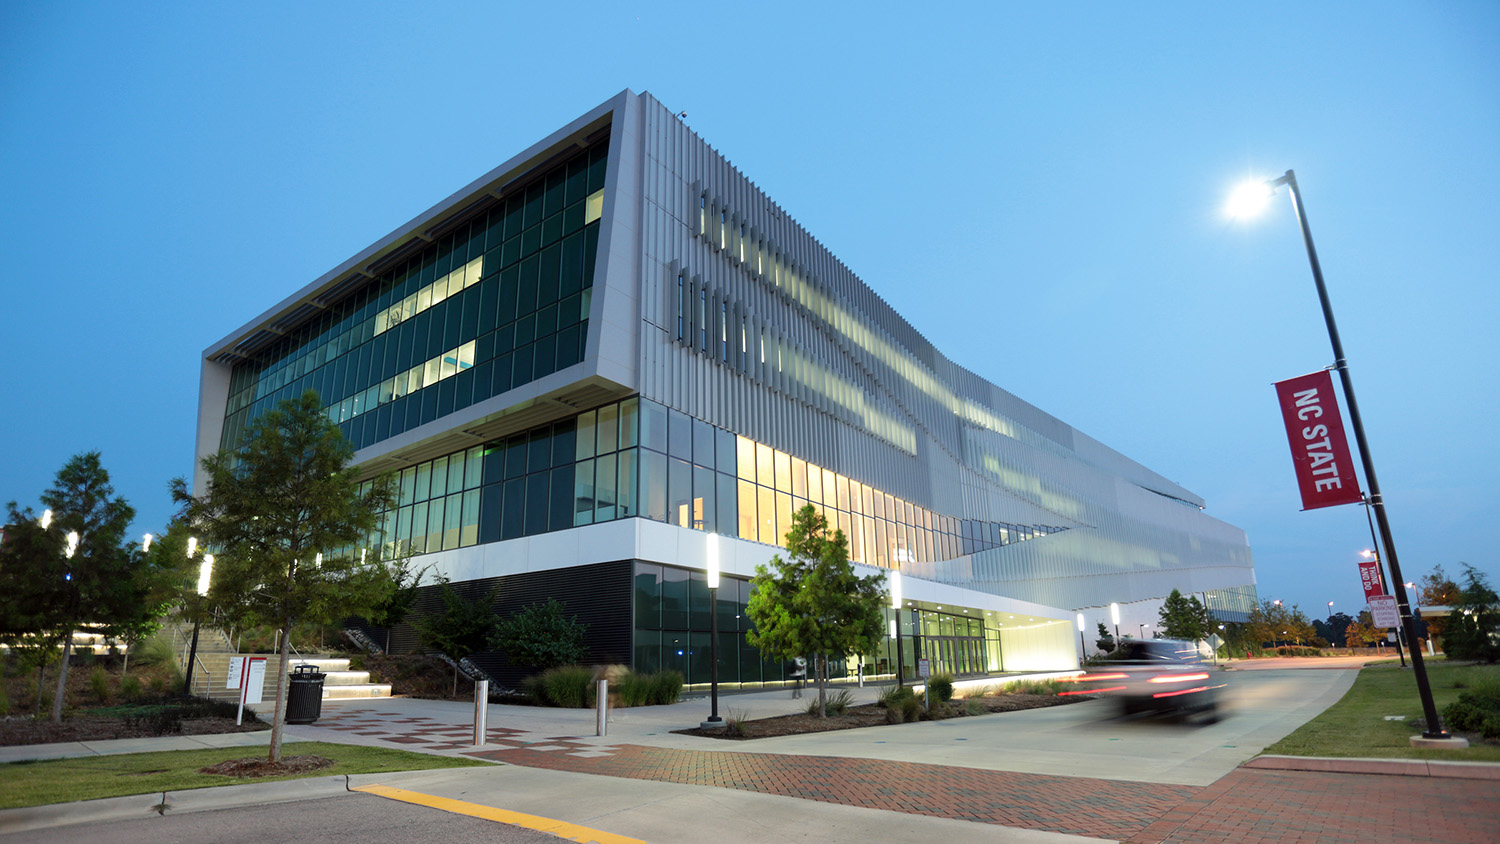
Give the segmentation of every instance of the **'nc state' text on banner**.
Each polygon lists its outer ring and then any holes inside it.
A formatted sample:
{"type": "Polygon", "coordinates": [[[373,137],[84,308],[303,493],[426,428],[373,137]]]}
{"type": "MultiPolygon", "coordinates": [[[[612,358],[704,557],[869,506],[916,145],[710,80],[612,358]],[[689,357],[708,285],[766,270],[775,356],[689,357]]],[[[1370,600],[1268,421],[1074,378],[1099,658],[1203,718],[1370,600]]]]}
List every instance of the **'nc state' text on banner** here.
{"type": "Polygon", "coordinates": [[[1330,374],[1327,370],[1276,383],[1276,388],[1289,440],[1304,510],[1354,503],[1362,499],[1330,374]]]}

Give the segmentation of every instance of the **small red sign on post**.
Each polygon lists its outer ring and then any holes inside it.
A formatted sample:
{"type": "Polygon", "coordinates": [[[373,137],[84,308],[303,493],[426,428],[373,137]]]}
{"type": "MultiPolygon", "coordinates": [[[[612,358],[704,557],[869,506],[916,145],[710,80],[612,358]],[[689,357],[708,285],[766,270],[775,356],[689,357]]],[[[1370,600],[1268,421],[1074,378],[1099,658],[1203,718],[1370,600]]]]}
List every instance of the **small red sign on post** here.
{"type": "Polygon", "coordinates": [[[1344,430],[1341,415],[1328,370],[1276,383],[1276,388],[1293,458],[1304,510],[1360,502],[1362,498],[1344,430]]]}
{"type": "Polygon", "coordinates": [[[1385,594],[1379,571],[1379,563],[1375,560],[1358,562],[1362,586],[1367,602],[1371,599],[1385,594]]]}

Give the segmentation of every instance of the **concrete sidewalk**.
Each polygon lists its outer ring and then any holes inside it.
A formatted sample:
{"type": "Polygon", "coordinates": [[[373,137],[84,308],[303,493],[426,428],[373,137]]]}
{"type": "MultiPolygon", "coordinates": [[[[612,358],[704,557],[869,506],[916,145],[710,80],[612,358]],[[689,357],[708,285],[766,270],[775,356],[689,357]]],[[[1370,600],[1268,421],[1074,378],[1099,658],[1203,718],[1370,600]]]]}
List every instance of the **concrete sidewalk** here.
{"type": "MultiPolygon", "coordinates": [[[[1297,760],[1268,762],[1283,770],[1239,766],[1337,700],[1352,683],[1355,671],[1262,671],[1243,684],[1242,714],[1219,724],[1188,730],[1180,726],[1105,718],[1103,701],[993,716],[738,742],[676,734],[709,714],[706,699],[614,711],[605,737],[596,736],[595,711],[489,705],[486,745],[473,747],[473,704],[398,698],[326,703],[317,724],[287,727],[287,738],[385,746],[510,763],[499,766],[352,777],[354,786],[371,783],[552,818],[653,842],[701,841],[709,828],[724,842],[906,840],[936,833],[957,841],[1159,841],[1274,840],[1291,828],[1311,840],[1341,840],[1342,828],[1366,829],[1363,841],[1488,841],[1500,808],[1500,765],[1419,766],[1382,764],[1364,774],[1354,761],[1306,760],[1306,772],[1297,760]],[[1390,802],[1390,773],[1405,774],[1398,791],[1423,798],[1390,802]],[[1356,812],[1385,817],[1393,804],[1401,808],[1386,824],[1373,826],[1356,812]],[[1300,695],[1279,692],[1292,676],[1300,695]]],[[[0,813],[0,833],[115,816],[139,816],[152,795],[0,813]]],[[[284,799],[284,784],[234,786],[168,795],[179,813],[284,799]]],[[[800,711],[809,701],[776,691],[720,696],[720,714],[758,718],[800,711]]],[[[31,758],[175,748],[183,737],[6,749],[31,758]]],[[[269,732],[194,738],[192,746],[264,745],[269,732]]],[[[874,701],[880,689],[852,689],[856,702],[874,701]]],[[[334,786],[303,779],[308,796],[334,786]]]]}

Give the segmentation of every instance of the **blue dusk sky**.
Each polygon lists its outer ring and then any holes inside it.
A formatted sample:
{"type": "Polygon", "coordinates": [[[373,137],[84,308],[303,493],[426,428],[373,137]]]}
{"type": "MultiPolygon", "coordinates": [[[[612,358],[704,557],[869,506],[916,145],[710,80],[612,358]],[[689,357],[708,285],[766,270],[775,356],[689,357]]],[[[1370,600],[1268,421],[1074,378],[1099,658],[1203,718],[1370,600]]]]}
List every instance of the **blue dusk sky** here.
{"type": "Polygon", "coordinates": [[[1313,617],[1363,605],[1355,564],[1371,540],[1361,506],[1302,512],[1272,383],[1328,366],[1333,360],[1294,214],[1284,193],[1255,221],[1228,220],[1222,205],[1236,182],[1296,169],[1338,319],[1406,579],[1469,562],[1500,582],[1496,364],[1500,362],[1500,5],[1491,2],[915,4],[122,3],[0,2],[0,316],[0,498],[32,505],[69,455],[95,448],[138,513],[136,532],[159,531],[171,514],[166,482],[191,471],[201,351],[429,206],[623,88],[651,92],[738,166],[953,360],[1206,498],[1208,513],[1248,532],[1262,596],[1297,603],[1313,617]]]}

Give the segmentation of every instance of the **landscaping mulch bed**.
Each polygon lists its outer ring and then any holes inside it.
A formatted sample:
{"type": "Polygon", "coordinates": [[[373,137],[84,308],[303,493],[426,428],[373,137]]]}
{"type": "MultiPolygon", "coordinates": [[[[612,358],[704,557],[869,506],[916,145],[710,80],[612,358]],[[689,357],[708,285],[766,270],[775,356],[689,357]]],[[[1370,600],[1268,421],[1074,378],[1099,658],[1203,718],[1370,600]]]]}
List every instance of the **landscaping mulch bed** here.
{"type": "Polygon", "coordinates": [[[201,773],[241,778],[248,778],[297,774],[328,768],[334,764],[334,760],[314,755],[283,757],[279,763],[273,763],[262,757],[229,760],[210,766],[199,769],[201,773]]]}
{"type": "MultiPolygon", "coordinates": [[[[696,728],[672,731],[676,733],[720,739],[744,740],[888,725],[886,710],[880,703],[850,706],[844,715],[823,718],[804,713],[742,721],[738,733],[727,728],[708,729],[696,728]]],[[[1059,697],[1054,695],[1026,694],[1006,694],[954,701],[937,713],[941,719],[969,716],[967,709],[969,700],[977,701],[985,710],[979,714],[1019,711],[1073,703],[1092,697],[1080,696],[1059,697]]]]}
{"type": "Polygon", "coordinates": [[[0,720],[0,746],[44,744],[63,742],[150,737],[165,735],[202,735],[252,731],[268,729],[264,723],[248,721],[238,726],[233,718],[217,717],[190,718],[180,720],[181,729],[164,732],[156,729],[144,718],[134,723],[118,717],[100,717],[84,715],[65,718],[60,724],[45,719],[11,718],[0,720]]]}

